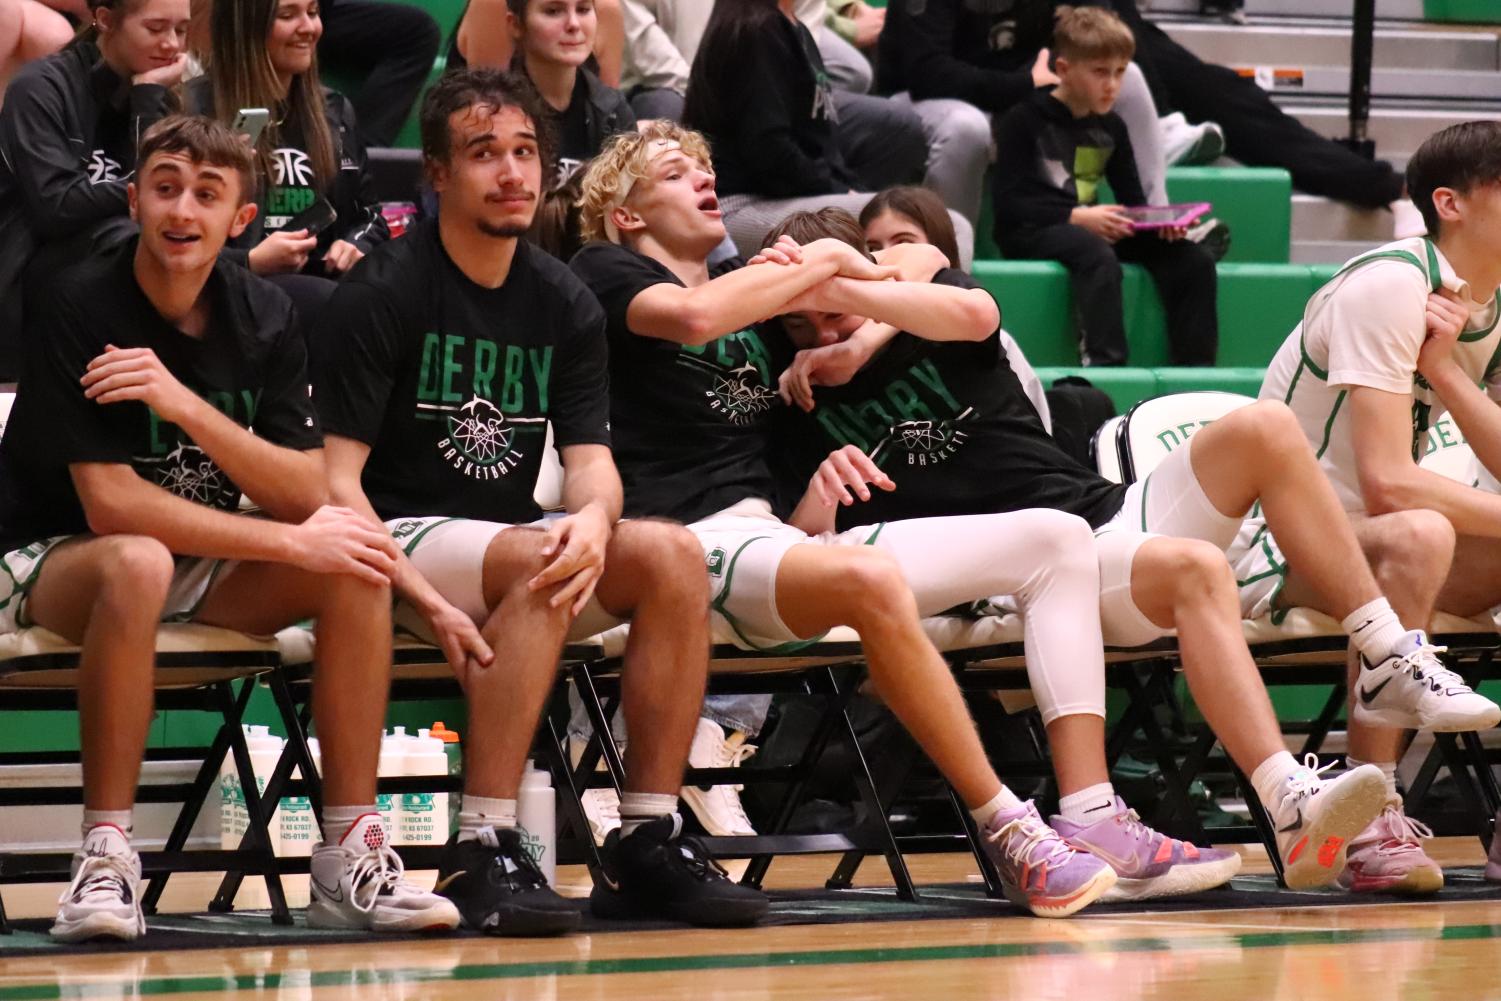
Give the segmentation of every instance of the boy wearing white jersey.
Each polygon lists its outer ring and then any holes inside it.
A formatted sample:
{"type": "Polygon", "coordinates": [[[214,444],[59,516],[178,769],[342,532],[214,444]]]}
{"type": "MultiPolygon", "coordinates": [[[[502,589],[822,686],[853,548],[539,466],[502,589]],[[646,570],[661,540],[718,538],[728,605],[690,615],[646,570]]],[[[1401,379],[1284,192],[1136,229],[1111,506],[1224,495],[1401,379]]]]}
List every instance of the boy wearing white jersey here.
{"type": "MultiPolygon", "coordinates": [[[[1301,322],[1274,357],[1259,396],[1287,402],[1346,509],[1386,593],[1404,622],[1427,622],[1436,608],[1462,615],[1478,614],[1501,600],[1501,499],[1420,468],[1415,458],[1430,422],[1448,410],[1489,470],[1501,469],[1501,365],[1496,288],[1501,282],[1501,122],[1472,122],[1446,129],[1425,142],[1408,166],[1408,188],[1432,236],[1398,241],[1353,259],[1311,299],[1301,322]]],[[[1441,874],[1416,841],[1425,831],[1404,818],[1392,777],[1406,728],[1465,730],[1495,726],[1501,709],[1468,689],[1456,675],[1396,664],[1394,670],[1351,659],[1350,760],[1377,763],[1389,776],[1391,806],[1352,847],[1344,884],[1356,890],[1431,892],[1442,885],[1441,874]],[[1403,690],[1419,692],[1414,703],[1403,690]]],[[[1253,612],[1302,604],[1318,606],[1318,597],[1284,558],[1262,520],[1251,518],[1232,551],[1245,605],[1253,612]]],[[[1501,864],[1492,863],[1492,878],[1501,878],[1501,864]]]]}

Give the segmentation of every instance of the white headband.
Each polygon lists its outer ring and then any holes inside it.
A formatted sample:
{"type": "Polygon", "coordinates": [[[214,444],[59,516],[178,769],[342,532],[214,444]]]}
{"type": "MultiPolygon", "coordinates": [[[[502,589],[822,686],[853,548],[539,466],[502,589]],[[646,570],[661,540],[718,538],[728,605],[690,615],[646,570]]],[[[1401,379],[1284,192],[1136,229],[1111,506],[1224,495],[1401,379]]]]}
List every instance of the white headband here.
{"type": "MultiPolygon", "coordinates": [[[[617,244],[622,242],[620,232],[611,218],[613,210],[624,205],[639,178],[634,172],[625,172],[622,181],[622,185],[616,196],[605,209],[603,224],[606,235],[610,242],[617,244]]],[[[647,164],[667,153],[681,150],[682,146],[678,141],[666,138],[649,140],[645,147],[648,152],[646,159],[647,164]]]]}

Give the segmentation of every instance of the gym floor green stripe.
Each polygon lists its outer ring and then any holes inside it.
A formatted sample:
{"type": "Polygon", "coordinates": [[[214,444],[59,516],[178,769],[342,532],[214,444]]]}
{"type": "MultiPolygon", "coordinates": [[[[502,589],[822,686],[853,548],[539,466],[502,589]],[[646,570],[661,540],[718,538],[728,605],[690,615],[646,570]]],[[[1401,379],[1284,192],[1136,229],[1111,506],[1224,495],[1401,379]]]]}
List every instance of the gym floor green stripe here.
{"type": "Polygon", "coordinates": [[[199,992],[222,992],[289,987],[320,988],[513,979],[549,976],[579,976],[784,967],[929,962],[1089,954],[1173,952],[1226,948],[1228,938],[1243,949],[1433,940],[1469,941],[1501,938],[1501,924],[1471,924],[1443,928],[1339,929],[1227,934],[1212,933],[1199,937],[1147,937],[1089,941],[1064,941],[745,953],[462,965],[457,967],[367,969],[255,974],[230,977],[189,976],[66,985],[32,984],[0,987],[0,1001],[50,1001],[62,998],[114,997],[131,990],[131,996],[163,996],[199,992]]]}

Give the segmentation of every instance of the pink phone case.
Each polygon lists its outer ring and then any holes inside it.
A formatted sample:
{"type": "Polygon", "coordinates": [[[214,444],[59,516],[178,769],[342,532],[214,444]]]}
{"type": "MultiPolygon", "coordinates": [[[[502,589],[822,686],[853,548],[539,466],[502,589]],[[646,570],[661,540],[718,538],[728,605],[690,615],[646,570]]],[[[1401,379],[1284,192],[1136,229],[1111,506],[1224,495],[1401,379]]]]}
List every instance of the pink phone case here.
{"type": "Polygon", "coordinates": [[[1192,225],[1210,211],[1212,207],[1211,203],[1199,202],[1161,206],[1141,206],[1127,207],[1126,212],[1131,218],[1133,230],[1139,232],[1170,228],[1185,228],[1192,225]]]}

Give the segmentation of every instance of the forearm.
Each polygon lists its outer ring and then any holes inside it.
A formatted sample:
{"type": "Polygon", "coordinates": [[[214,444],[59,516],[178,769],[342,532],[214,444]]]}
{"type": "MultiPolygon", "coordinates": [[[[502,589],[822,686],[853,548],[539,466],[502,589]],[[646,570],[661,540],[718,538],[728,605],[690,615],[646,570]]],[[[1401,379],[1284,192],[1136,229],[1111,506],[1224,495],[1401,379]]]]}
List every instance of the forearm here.
{"type": "Polygon", "coordinates": [[[179,424],[182,429],[252,501],[273,517],[283,521],[298,523],[310,516],[326,502],[325,473],[321,452],[301,451],[273,444],[235,423],[205,401],[195,399],[195,404],[179,424]]]}
{"type": "Polygon", "coordinates": [[[979,289],[959,289],[950,286],[904,282],[867,282],[835,277],[814,291],[815,305],[827,311],[868,317],[923,338],[936,341],[982,340],[999,326],[999,313],[989,295],[979,289]]]}
{"type": "Polygon", "coordinates": [[[507,7],[505,0],[472,0],[458,32],[458,49],[472,68],[508,69],[512,58],[513,46],[506,19],[507,7]]]}
{"type": "Polygon", "coordinates": [[[644,329],[639,332],[689,345],[706,344],[780,313],[790,300],[837,273],[837,263],[814,252],[806,255],[801,263],[786,265],[764,264],[742,268],[682,293],[659,325],[659,330],[644,329]]]}
{"type": "Polygon", "coordinates": [[[1443,515],[1460,535],[1501,538],[1501,497],[1452,480],[1414,465],[1408,473],[1383,485],[1378,492],[1367,491],[1367,505],[1371,514],[1376,515],[1412,510],[1427,509],[1443,515]]]}
{"type": "Polygon", "coordinates": [[[86,500],[84,505],[91,531],[99,535],[140,535],[156,539],[177,555],[262,562],[290,563],[293,549],[291,524],[226,512],[183,499],[132,474],[136,482],[109,491],[109,501],[86,500]]]}
{"type": "Polygon", "coordinates": [[[617,471],[612,462],[588,463],[579,470],[565,470],[562,494],[565,509],[570,515],[579,513],[592,506],[598,509],[611,525],[620,519],[623,507],[623,488],[617,471]]]}
{"type": "Polygon", "coordinates": [[[1482,465],[1494,475],[1501,476],[1501,407],[1468,379],[1457,366],[1451,365],[1430,376],[1430,384],[1446,406],[1482,465]]]}

